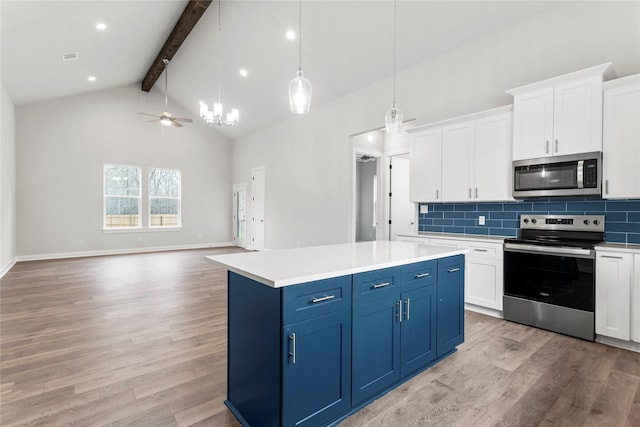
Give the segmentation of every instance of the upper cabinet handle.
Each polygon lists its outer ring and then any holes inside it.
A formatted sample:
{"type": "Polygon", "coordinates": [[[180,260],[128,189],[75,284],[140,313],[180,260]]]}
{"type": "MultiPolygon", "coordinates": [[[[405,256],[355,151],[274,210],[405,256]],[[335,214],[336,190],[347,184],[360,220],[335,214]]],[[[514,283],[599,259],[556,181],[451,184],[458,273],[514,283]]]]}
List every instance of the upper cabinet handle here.
{"type": "Polygon", "coordinates": [[[609,192],[609,180],[607,180],[609,179],[605,180],[605,194],[608,194],[609,192]]]}
{"type": "Polygon", "coordinates": [[[548,155],[549,151],[549,140],[546,140],[546,152],[548,155]]]}
{"type": "Polygon", "coordinates": [[[557,154],[558,150],[558,146],[559,142],[557,138],[555,140],[555,151],[557,154]]]}
{"type": "Polygon", "coordinates": [[[329,300],[335,298],[335,295],[326,295],[323,297],[317,298],[313,298],[311,302],[313,303],[317,303],[329,300]]]}

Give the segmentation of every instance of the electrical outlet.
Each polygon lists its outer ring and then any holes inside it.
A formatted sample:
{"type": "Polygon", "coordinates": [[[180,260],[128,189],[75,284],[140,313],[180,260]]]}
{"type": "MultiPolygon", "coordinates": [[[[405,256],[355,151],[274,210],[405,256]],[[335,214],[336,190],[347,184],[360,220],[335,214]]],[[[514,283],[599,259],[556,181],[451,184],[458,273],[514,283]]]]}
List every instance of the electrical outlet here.
{"type": "Polygon", "coordinates": [[[485,225],[485,216],[479,216],[478,220],[478,224],[481,225],[485,225]]]}
{"type": "Polygon", "coordinates": [[[419,213],[422,214],[428,214],[428,205],[424,204],[425,205],[420,205],[420,208],[419,213]]]}

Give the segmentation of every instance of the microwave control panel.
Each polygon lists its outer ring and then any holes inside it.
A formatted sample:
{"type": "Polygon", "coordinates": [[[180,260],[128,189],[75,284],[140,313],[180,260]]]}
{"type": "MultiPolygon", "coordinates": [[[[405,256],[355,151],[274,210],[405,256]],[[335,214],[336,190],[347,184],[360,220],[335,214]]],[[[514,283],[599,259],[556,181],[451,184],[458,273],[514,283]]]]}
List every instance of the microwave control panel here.
{"type": "Polygon", "coordinates": [[[583,184],[585,188],[597,188],[598,184],[598,180],[597,159],[584,160],[583,179],[583,184]]]}

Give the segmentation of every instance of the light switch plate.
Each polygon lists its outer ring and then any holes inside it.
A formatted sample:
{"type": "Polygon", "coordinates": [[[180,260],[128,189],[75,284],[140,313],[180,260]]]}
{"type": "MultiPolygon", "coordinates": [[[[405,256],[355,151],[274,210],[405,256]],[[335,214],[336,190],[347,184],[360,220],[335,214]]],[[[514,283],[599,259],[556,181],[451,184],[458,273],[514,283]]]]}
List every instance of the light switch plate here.
{"type": "Polygon", "coordinates": [[[422,214],[428,214],[428,205],[420,205],[420,208],[419,213],[422,214]]]}
{"type": "Polygon", "coordinates": [[[485,225],[485,216],[479,216],[478,220],[478,224],[481,225],[485,225]]]}

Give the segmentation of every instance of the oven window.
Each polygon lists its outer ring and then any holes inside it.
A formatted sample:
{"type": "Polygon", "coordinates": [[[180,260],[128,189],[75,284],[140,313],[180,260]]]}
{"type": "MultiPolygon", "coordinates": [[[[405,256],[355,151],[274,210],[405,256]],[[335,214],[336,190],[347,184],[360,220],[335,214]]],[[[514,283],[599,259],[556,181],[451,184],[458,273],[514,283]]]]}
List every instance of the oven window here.
{"type": "Polygon", "coordinates": [[[572,189],[578,187],[577,176],[577,162],[561,162],[563,163],[531,166],[520,166],[515,168],[514,185],[516,191],[529,190],[564,189],[572,189]]]}
{"type": "Polygon", "coordinates": [[[595,291],[594,260],[590,259],[574,258],[566,256],[536,254],[504,251],[504,276],[505,294],[526,299],[593,312],[595,305],[595,291]]]}

